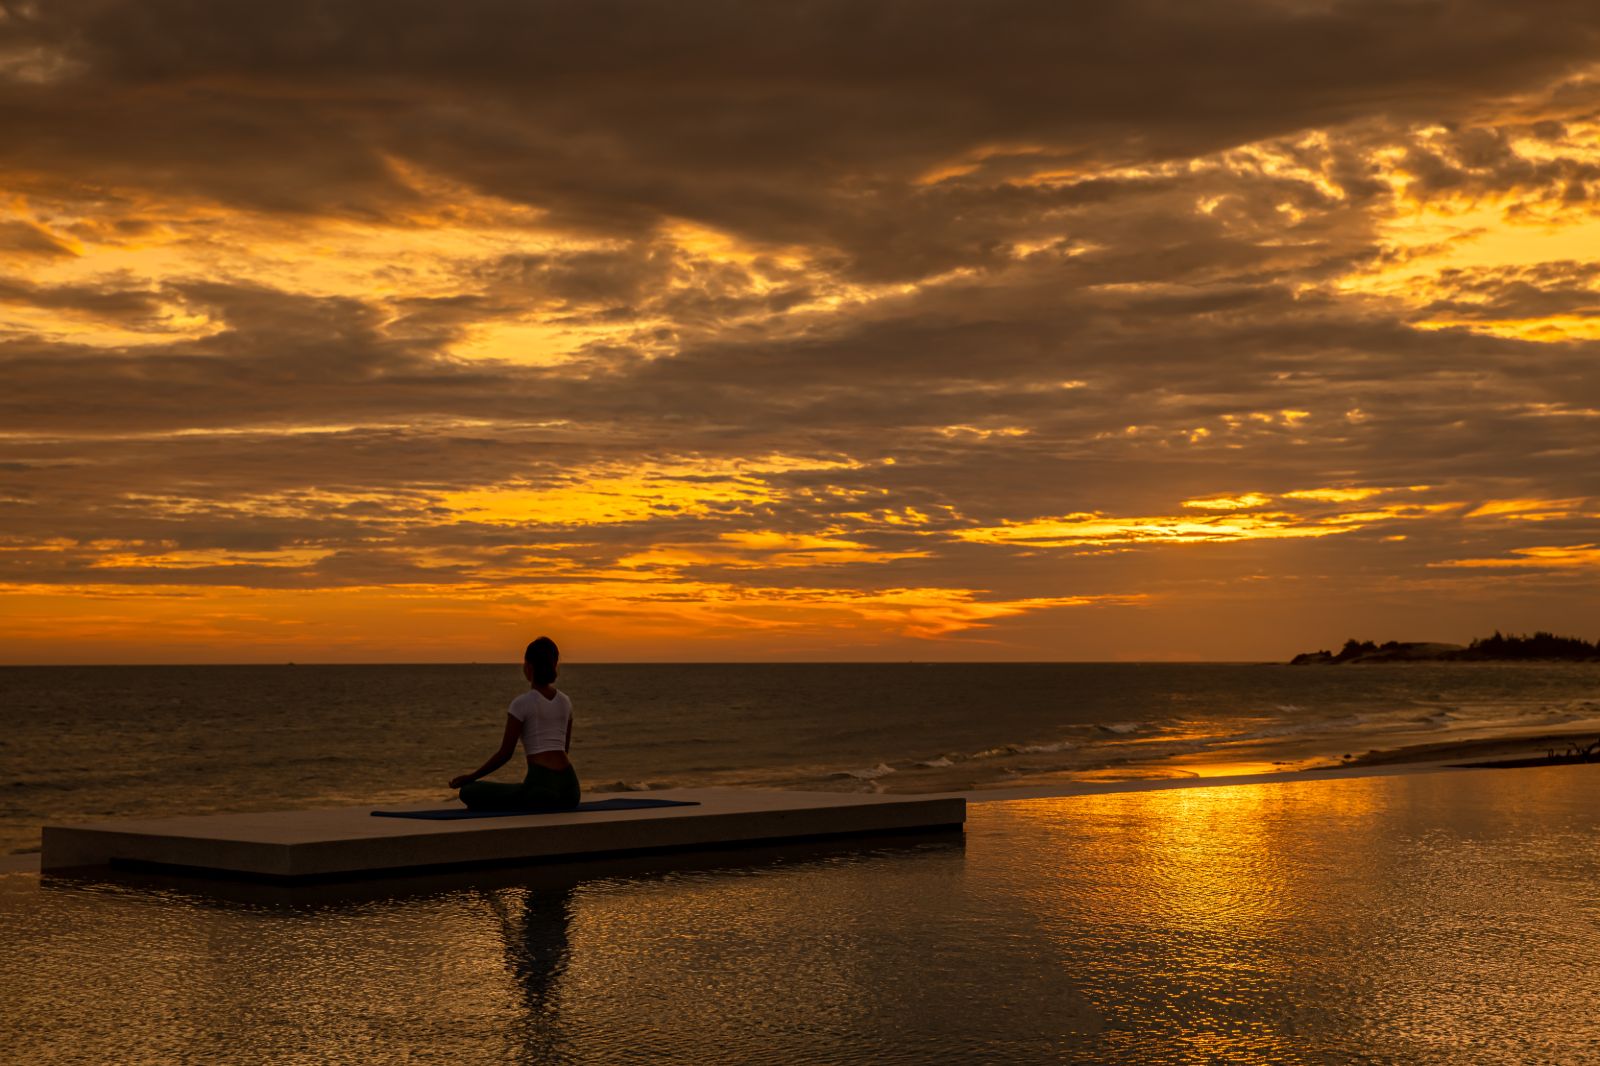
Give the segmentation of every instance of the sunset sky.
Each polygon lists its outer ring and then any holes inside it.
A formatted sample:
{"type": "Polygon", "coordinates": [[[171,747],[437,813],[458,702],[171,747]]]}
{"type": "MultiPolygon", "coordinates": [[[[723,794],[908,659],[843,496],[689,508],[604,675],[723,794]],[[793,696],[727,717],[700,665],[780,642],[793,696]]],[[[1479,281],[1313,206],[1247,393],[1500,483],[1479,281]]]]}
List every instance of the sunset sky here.
{"type": "Polygon", "coordinates": [[[1463,640],[1497,627],[1600,635],[1600,6],[1591,2],[715,2],[217,3],[0,1],[0,660],[11,662],[506,660],[544,631],[574,660],[957,659],[1271,659],[1358,638],[1463,640]]]}

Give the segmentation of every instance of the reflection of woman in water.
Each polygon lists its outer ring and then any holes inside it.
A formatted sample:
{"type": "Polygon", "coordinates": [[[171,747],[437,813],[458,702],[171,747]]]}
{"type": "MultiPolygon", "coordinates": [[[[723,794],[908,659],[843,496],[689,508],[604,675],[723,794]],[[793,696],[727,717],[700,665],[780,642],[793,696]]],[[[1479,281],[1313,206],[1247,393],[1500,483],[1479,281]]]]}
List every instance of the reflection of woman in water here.
{"type": "Polygon", "coordinates": [[[515,914],[504,897],[514,898],[514,894],[489,893],[487,899],[501,923],[507,963],[524,995],[531,1014],[544,1011],[570,959],[569,929],[575,894],[575,885],[528,887],[523,898],[520,915],[515,914]]]}
{"type": "Polygon", "coordinates": [[[571,959],[570,928],[575,904],[576,887],[571,884],[532,886],[519,890],[485,892],[483,897],[499,920],[506,962],[526,1010],[519,1023],[524,1044],[522,1061],[543,1063],[557,1060],[563,1037],[559,990],[571,959]],[[524,896],[518,906],[518,891],[524,896]]]}
{"type": "Polygon", "coordinates": [[[559,652],[554,641],[541,636],[527,646],[522,670],[532,689],[513,700],[509,706],[500,748],[477,771],[453,778],[449,783],[468,807],[475,810],[565,810],[578,806],[581,786],[569,757],[573,708],[567,695],[554,688],[559,652]],[[527,757],[527,775],[521,784],[479,781],[506,763],[511,757],[520,738],[527,757]]]}

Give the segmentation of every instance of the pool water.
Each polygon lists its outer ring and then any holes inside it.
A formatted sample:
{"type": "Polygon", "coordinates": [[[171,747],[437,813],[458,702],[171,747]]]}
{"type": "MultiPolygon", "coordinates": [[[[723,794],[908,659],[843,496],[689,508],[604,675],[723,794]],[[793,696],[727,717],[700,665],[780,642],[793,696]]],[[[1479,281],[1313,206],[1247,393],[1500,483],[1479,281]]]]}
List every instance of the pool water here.
{"type": "Polygon", "coordinates": [[[966,835],[880,845],[731,853],[666,869],[614,864],[581,877],[552,868],[307,889],[269,889],[148,877],[99,881],[0,875],[0,1027],[14,1061],[119,1063],[538,1062],[1576,1062],[1600,1060],[1600,853],[1600,768],[1583,766],[1203,788],[973,805],[966,835]]]}

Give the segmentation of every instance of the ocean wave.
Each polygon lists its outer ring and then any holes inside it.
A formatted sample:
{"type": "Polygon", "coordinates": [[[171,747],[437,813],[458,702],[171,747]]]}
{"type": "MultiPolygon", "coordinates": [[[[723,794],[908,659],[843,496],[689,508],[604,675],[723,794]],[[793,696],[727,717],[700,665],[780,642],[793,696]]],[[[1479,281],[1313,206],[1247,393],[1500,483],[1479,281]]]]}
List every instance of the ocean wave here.
{"type": "Polygon", "coordinates": [[[1073,741],[1063,740],[1058,742],[1025,744],[1007,744],[981,750],[968,756],[954,756],[954,761],[991,759],[1022,754],[1034,754],[1057,753],[1074,749],[1079,746],[1073,741]]]}
{"type": "Polygon", "coordinates": [[[938,758],[917,762],[916,767],[933,769],[944,768],[953,766],[954,762],[948,757],[942,756],[938,758]]]}
{"type": "Polygon", "coordinates": [[[1103,732],[1119,736],[1131,735],[1146,730],[1150,728],[1147,723],[1127,721],[1121,722],[1103,723],[1096,724],[1095,728],[1103,732]]]}
{"type": "Polygon", "coordinates": [[[1366,716],[1353,714],[1297,722],[1283,723],[1232,734],[1221,734],[1205,739],[1210,742],[1235,742],[1281,738],[1312,734],[1329,730],[1342,730],[1354,728],[1364,724],[1369,720],[1366,716]]]}
{"type": "Polygon", "coordinates": [[[898,772],[895,768],[885,763],[880,762],[877,766],[871,768],[836,772],[828,776],[834,779],[843,779],[847,778],[864,781],[869,781],[898,772]]]}

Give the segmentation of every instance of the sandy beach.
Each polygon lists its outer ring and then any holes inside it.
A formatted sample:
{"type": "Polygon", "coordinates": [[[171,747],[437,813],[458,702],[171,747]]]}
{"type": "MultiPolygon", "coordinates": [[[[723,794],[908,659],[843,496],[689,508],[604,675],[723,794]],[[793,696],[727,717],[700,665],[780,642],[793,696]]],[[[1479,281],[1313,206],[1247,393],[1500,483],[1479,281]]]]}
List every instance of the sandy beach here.
{"type": "Polygon", "coordinates": [[[1588,731],[1578,733],[1568,732],[1487,738],[1475,740],[1409,745],[1389,750],[1373,750],[1340,763],[1345,766],[1362,767],[1414,763],[1468,763],[1523,762],[1529,759],[1548,758],[1554,765],[1570,748],[1582,749],[1600,739],[1600,733],[1588,731]]]}

